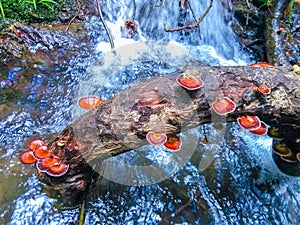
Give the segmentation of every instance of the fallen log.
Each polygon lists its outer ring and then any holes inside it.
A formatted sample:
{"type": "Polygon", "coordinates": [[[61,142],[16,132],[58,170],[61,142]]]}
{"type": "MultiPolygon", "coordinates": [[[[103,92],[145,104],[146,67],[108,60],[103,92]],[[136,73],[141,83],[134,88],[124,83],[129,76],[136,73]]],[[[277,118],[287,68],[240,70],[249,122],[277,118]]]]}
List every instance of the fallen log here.
{"type": "MultiPolygon", "coordinates": [[[[283,140],[295,154],[300,153],[300,92],[299,88],[300,80],[299,75],[280,67],[257,68],[253,67],[195,67],[184,69],[164,76],[155,78],[123,92],[94,109],[81,116],[66,128],[49,144],[48,148],[70,166],[69,171],[61,177],[52,177],[42,172],[37,171],[39,179],[53,188],[61,191],[63,195],[73,195],[85,190],[91,181],[93,174],[92,162],[100,162],[105,158],[120,154],[147,144],[146,134],[152,131],[169,135],[179,133],[206,123],[210,123],[215,112],[211,110],[211,103],[218,98],[225,96],[233,100],[236,105],[236,110],[225,117],[228,122],[232,122],[242,115],[256,115],[269,126],[279,128],[283,134],[283,140]],[[204,84],[200,89],[190,91],[183,88],[176,82],[176,78],[184,75],[201,78],[204,84]],[[271,93],[266,96],[256,91],[256,86],[264,84],[271,88],[271,93]]],[[[293,167],[291,175],[300,175],[299,160],[293,167]]]]}

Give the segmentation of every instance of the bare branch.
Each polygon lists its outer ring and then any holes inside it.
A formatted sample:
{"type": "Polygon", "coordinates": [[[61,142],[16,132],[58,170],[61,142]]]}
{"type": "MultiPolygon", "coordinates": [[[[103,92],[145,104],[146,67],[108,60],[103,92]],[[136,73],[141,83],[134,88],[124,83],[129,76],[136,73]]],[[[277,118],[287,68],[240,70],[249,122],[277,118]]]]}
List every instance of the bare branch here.
{"type": "Polygon", "coordinates": [[[187,25],[180,27],[172,28],[168,29],[166,28],[166,24],[164,24],[164,30],[167,32],[171,32],[183,30],[187,29],[191,29],[197,27],[205,17],[208,13],[212,6],[213,2],[213,0],[211,0],[209,5],[205,12],[204,13],[196,22],[196,23],[188,25],[187,25]]]}
{"type": "Polygon", "coordinates": [[[95,0],[97,1],[97,5],[101,21],[105,29],[108,36],[111,47],[111,49],[114,49],[114,42],[111,34],[103,17],[103,16],[100,3],[99,0],[95,0]]]}
{"type": "Polygon", "coordinates": [[[70,26],[74,20],[78,15],[81,9],[81,5],[79,1],[77,2],[78,4],[78,9],[74,16],[73,17],[68,24],[67,29],[66,27],[65,32],[67,32],[70,26]]]}
{"type": "Polygon", "coordinates": [[[132,20],[134,21],[135,20],[136,10],[136,2],[137,1],[133,0],[133,13],[132,20]]]}

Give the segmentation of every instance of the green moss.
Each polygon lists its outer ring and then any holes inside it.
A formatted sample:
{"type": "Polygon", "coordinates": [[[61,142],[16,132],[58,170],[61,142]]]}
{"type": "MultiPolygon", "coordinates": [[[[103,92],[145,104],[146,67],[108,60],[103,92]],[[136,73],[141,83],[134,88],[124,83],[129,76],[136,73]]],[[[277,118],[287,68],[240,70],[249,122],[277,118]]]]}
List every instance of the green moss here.
{"type": "Polygon", "coordinates": [[[0,104],[3,104],[9,102],[17,102],[17,101],[20,97],[21,93],[20,93],[17,91],[13,89],[7,89],[3,90],[0,90],[0,104]]]}
{"type": "Polygon", "coordinates": [[[49,0],[1,0],[0,9],[2,20],[4,15],[5,20],[10,20],[30,22],[47,22],[55,20],[63,2],[63,0],[57,0],[53,1],[49,0]]]}

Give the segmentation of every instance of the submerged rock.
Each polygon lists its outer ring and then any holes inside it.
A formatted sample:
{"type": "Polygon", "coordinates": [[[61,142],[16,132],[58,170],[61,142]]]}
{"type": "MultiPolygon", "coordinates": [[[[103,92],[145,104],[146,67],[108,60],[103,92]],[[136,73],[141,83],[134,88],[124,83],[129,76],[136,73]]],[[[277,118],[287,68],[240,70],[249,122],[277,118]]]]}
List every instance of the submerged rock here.
{"type": "Polygon", "coordinates": [[[270,29],[269,38],[273,37],[275,42],[274,57],[274,62],[279,65],[289,66],[298,65],[300,64],[300,7],[300,3],[295,1],[291,11],[290,9],[291,5],[288,3],[291,1],[279,1],[274,10],[276,17],[269,21],[269,26],[273,28],[270,29]]]}
{"type": "Polygon", "coordinates": [[[237,21],[232,24],[232,28],[238,36],[240,43],[252,52],[256,61],[266,61],[276,65],[291,66],[300,63],[300,28],[299,24],[300,16],[300,4],[295,1],[292,11],[289,11],[290,5],[289,6],[290,1],[281,0],[273,1],[269,4],[257,3],[259,1],[250,1],[246,2],[241,0],[233,1],[233,7],[234,15],[237,21]]]}
{"type": "Polygon", "coordinates": [[[59,25],[39,26],[27,25],[19,23],[13,23],[2,31],[0,38],[1,45],[0,48],[0,60],[4,60],[8,58],[20,58],[26,54],[26,52],[31,52],[33,53],[39,50],[52,50],[64,47],[67,48],[71,48],[80,45],[82,37],[80,35],[84,29],[83,24],[76,24],[71,26],[76,28],[76,33],[71,31],[65,33],[64,29],[66,29],[66,25],[59,25]]]}
{"type": "Polygon", "coordinates": [[[250,1],[248,5],[245,1],[241,0],[233,1],[233,6],[234,16],[236,20],[232,25],[233,31],[237,34],[239,38],[239,42],[244,46],[253,54],[256,61],[265,61],[265,42],[263,33],[265,28],[265,20],[266,20],[264,12],[260,10],[251,3],[250,1]]]}

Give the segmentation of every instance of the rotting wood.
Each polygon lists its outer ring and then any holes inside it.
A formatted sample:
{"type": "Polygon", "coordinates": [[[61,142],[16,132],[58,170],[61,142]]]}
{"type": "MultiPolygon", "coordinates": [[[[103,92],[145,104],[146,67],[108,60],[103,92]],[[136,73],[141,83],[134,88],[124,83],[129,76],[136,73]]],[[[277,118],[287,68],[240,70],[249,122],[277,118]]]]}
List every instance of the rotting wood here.
{"type": "Polygon", "coordinates": [[[237,117],[245,114],[256,115],[263,121],[271,126],[275,126],[284,131],[285,139],[293,151],[300,152],[300,91],[299,87],[300,81],[300,76],[293,72],[281,67],[258,68],[252,67],[192,67],[150,80],[123,92],[94,109],[81,116],[66,128],[47,147],[71,166],[69,170],[63,177],[51,177],[38,171],[38,178],[55,189],[59,190],[64,194],[73,194],[85,190],[93,175],[92,169],[89,165],[92,161],[101,163],[103,159],[137,148],[147,143],[145,137],[149,131],[171,134],[179,133],[206,123],[210,123],[212,116],[211,103],[219,97],[226,96],[232,99],[237,104],[237,109],[226,117],[227,122],[236,121],[237,117]],[[189,75],[201,78],[205,85],[198,90],[188,91],[177,84],[176,79],[183,75],[189,75]],[[261,94],[255,90],[256,85],[264,84],[271,88],[271,93],[267,95],[261,94]]]}

